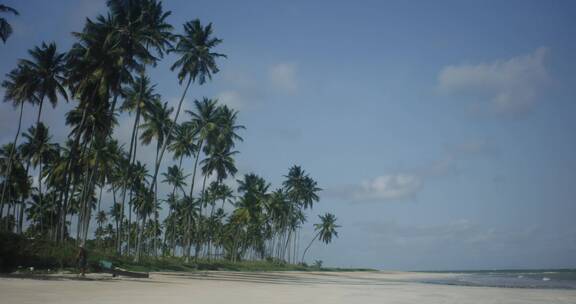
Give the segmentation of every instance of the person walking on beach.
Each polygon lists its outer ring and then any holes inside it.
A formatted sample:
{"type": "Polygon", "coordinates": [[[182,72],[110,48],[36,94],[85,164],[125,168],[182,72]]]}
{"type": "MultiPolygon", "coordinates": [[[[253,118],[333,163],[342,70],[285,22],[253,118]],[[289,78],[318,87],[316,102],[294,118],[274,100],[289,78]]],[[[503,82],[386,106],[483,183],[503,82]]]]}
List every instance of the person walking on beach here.
{"type": "Polygon", "coordinates": [[[87,251],[85,248],[84,244],[79,245],[79,249],[78,253],[76,257],[76,261],[80,270],[82,278],[83,277],[85,277],[86,268],[87,264],[87,251]]]}

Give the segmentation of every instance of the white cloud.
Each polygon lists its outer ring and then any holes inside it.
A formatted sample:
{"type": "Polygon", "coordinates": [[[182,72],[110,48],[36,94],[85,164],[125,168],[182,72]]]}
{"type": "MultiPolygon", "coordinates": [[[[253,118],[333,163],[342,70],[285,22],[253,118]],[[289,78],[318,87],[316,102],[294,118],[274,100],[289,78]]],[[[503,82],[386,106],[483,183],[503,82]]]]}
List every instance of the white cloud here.
{"type": "Polygon", "coordinates": [[[437,159],[432,160],[411,168],[384,174],[373,178],[352,184],[329,187],[323,194],[336,198],[350,201],[354,203],[359,202],[381,202],[404,201],[416,199],[418,194],[423,188],[424,184],[438,180],[440,178],[445,178],[460,174],[462,165],[467,161],[492,155],[497,151],[495,146],[488,139],[472,139],[472,138],[454,145],[447,146],[444,155],[437,159]]]}
{"type": "Polygon", "coordinates": [[[230,90],[226,91],[224,91],[218,94],[217,98],[219,102],[228,106],[236,110],[240,110],[244,107],[245,103],[241,95],[238,91],[230,90]]]}
{"type": "Polygon", "coordinates": [[[489,63],[453,65],[447,66],[442,69],[438,77],[438,85],[440,90],[445,93],[478,99],[487,99],[493,109],[499,112],[513,112],[525,110],[538,101],[550,79],[545,63],[545,58],[548,52],[547,48],[539,48],[530,54],[514,57],[507,60],[501,60],[489,63]]]}
{"type": "Polygon", "coordinates": [[[287,92],[291,93],[296,91],[298,87],[296,76],[297,68],[295,64],[291,63],[282,63],[274,65],[270,68],[269,73],[270,80],[273,86],[278,89],[287,92]]]}
{"type": "Polygon", "coordinates": [[[329,189],[325,190],[325,194],[354,202],[378,202],[403,201],[415,198],[416,194],[420,191],[423,185],[423,178],[417,175],[409,173],[395,173],[389,174],[381,175],[371,179],[365,180],[358,184],[329,189]]]}
{"type": "Polygon", "coordinates": [[[398,174],[392,174],[379,176],[370,180],[363,181],[360,186],[359,190],[355,194],[355,198],[363,200],[371,199],[376,200],[396,200],[414,197],[415,194],[421,189],[422,183],[421,178],[412,174],[400,173],[398,174]]]}

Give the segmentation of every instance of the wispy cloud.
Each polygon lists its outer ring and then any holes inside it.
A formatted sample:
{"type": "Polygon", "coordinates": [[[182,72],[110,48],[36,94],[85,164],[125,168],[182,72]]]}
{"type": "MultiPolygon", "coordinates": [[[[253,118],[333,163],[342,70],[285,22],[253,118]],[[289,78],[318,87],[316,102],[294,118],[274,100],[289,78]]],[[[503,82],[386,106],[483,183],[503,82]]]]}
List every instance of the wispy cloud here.
{"type": "Polygon", "coordinates": [[[281,90],[285,92],[292,93],[296,91],[298,87],[298,82],[296,77],[297,69],[296,64],[292,63],[280,63],[270,67],[269,73],[269,77],[272,84],[275,88],[281,90]]]}
{"type": "Polygon", "coordinates": [[[411,173],[404,172],[398,173],[386,174],[367,179],[355,185],[351,185],[327,189],[325,193],[329,196],[337,197],[354,202],[379,202],[402,201],[415,199],[416,195],[422,188],[423,182],[422,177],[411,173]]]}
{"type": "Polygon", "coordinates": [[[525,111],[536,103],[551,79],[546,67],[545,59],[549,51],[547,48],[542,47],[530,54],[518,56],[505,60],[499,60],[488,63],[452,65],[444,67],[438,75],[438,86],[441,92],[448,94],[460,96],[464,98],[479,101],[487,101],[491,109],[501,113],[525,111]]]}
{"type": "Polygon", "coordinates": [[[409,169],[389,172],[352,184],[329,187],[323,192],[327,196],[345,200],[353,203],[372,202],[399,202],[412,201],[417,199],[419,194],[428,182],[438,179],[452,176],[458,172],[460,162],[468,160],[472,158],[484,157],[491,154],[495,151],[494,145],[486,139],[471,139],[452,145],[446,147],[445,153],[439,158],[409,169]]]}
{"type": "Polygon", "coordinates": [[[238,91],[231,90],[227,90],[227,91],[220,92],[217,96],[217,98],[219,102],[237,110],[241,110],[245,105],[245,101],[243,99],[241,95],[238,91]]]}

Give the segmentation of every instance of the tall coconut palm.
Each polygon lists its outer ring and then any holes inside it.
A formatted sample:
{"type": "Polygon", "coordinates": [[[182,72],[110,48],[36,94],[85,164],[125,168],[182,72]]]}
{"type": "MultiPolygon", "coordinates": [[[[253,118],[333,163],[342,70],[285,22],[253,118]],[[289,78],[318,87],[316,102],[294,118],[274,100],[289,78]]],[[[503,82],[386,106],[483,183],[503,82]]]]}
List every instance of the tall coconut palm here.
{"type": "MultiPolygon", "coordinates": [[[[12,33],[12,28],[5,18],[0,18],[0,39],[4,42],[2,43],[6,43],[6,41],[12,33]]],[[[15,15],[19,15],[18,11],[8,6],[0,4],[0,13],[11,13],[15,15]]]]}
{"type": "MultiPolygon", "coordinates": [[[[13,157],[16,152],[15,149],[18,144],[18,140],[21,129],[24,106],[25,102],[36,103],[35,90],[35,78],[30,69],[20,64],[16,69],[12,70],[7,76],[7,80],[3,81],[2,86],[5,90],[4,101],[7,102],[11,101],[14,107],[19,107],[19,119],[16,134],[13,142],[12,149],[9,153],[10,155],[8,160],[6,177],[10,177],[10,172],[12,168],[12,161],[13,157]]],[[[6,186],[10,183],[4,183],[2,190],[0,201],[0,205],[3,206],[4,202],[4,198],[6,191],[6,186]]]]}
{"type": "Polygon", "coordinates": [[[42,191],[43,169],[43,163],[51,161],[55,157],[59,147],[57,144],[51,142],[51,137],[49,133],[49,129],[42,122],[35,127],[29,127],[28,132],[23,134],[23,136],[27,141],[20,146],[21,152],[24,158],[28,159],[34,168],[39,167],[38,182],[39,200],[42,201],[42,191]]]}
{"type": "Polygon", "coordinates": [[[117,203],[114,203],[111,207],[109,213],[110,217],[114,220],[115,224],[115,230],[116,234],[115,238],[116,242],[116,248],[118,245],[119,239],[120,237],[119,232],[119,227],[121,218],[121,204],[117,203]]]}
{"type": "Polygon", "coordinates": [[[243,138],[236,132],[245,129],[245,126],[237,124],[238,115],[238,111],[234,110],[230,108],[226,105],[218,106],[217,122],[218,132],[211,133],[216,137],[211,140],[217,143],[218,146],[223,147],[230,149],[234,148],[237,141],[242,142],[243,138]]]}
{"type": "Polygon", "coordinates": [[[154,138],[156,141],[156,160],[157,162],[160,150],[165,141],[169,142],[172,137],[169,133],[168,127],[171,123],[170,116],[174,109],[168,107],[167,103],[162,104],[159,99],[155,99],[149,109],[144,114],[145,122],[138,127],[142,129],[142,134],[140,135],[140,139],[144,145],[149,145],[154,138]]]}
{"type": "Polygon", "coordinates": [[[177,167],[181,168],[182,162],[184,157],[189,157],[196,153],[197,148],[195,144],[196,138],[196,132],[194,126],[191,124],[177,124],[174,130],[173,140],[171,142],[168,148],[173,154],[173,160],[178,160],[179,166],[177,167]]]}
{"type": "Polygon", "coordinates": [[[68,96],[64,86],[66,66],[65,64],[66,54],[58,52],[56,44],[54,42],[47,44],[43,41],[41,46],[29,50],[30,59],[23,59],[19,62],[29,70],[36,79],[35,90],[38,97],[39,108],[37,116],[36,124],[40,124],[43,102],[46,97],[54,108],[57,104],[59,95],[68,101],[68,96]]]}
{"type": "Polygon", "coordinates": [[[168,166],[167,172],[166,172],[162,174],[165,179],[161,182],[165,182],[174,187],[174,190],[172,194],[174,195],[174,191],[177,189],[181,191],[184,196],[185,192],[184,187],[187,185],[185,181],[186,177],[178,166],[174,165],[169,167],[168,166]]]}
{"type": "Polygon", "coordinates": [[[324,215],[319,215],[321,222],[317,224],[314,224],[314,226],[316,233],[315,235],[305,250],[302,257],[302,263],[304,263],[305,254],[308,250],[314,241],[318,238],[323,242],[327,244],[331,242],[333,237],[338,237],[338,232],[335,230],[340,227],[342,227],[336,224],[336,218],[332,213],[327,213],[324,215]]]}
{"type": "MultiPolygon", "coordinates": [[[[175,116],[169,128],[168,134],[172,134],[174,128],[177,123],[183,101],[191,83],[196,82],[200,85],[204,84],[207,80],[211,79],[212,75],[219,71],[216,62],[216,58],[226,56],[219,53],[213,52],[213,49],[223,41],[212,36],[212,25],[211,23],[204,27],[198,19],[197,19],[184,24],[184,35],[179,35],[176,46],[169,51],[175,53],[181,57],[171,66],[172,70],[179,69],[178,74],[178,78],[181,85],[186,80],[186,85],[177,107],[175,116]]],[[[162,148],[157,162],[156,163],[151,185],[151,189],[153,189],[156,181],[160,165],[168,142],[165,142],[162,148]]]]}
{"type": "MultiPolygon", "coordinates": [[[[106,17],[100,16],[94,21],[87,19],[84,29],[81,33],[73,33],[78,40],[72,48],[69,64],[72,68],[70,76],[71,89],[80,101],[78,112],[82,113],[79,125],[83,129],[86,114],[89,110],[88,104],[96,102],[100,104],[100,111],[110,112],[112,118],[115,114],[115,107],[117,98],[122,92],[122,85],[133,80],[130,72],[135,71],[142,73],[146,64],[155,64],[157,58],[148,50],[153,49],[162,56],[165,48],[169,46],[171,26],[165,21],[170,12],[163,12],[161,3],[153,0],[131,1],[111,1],[107,3],[111,11],[106,17]],[[111,95],[113,98],[111,107],[108,101],[111,95]]],[[[69,166],[73,166],[78,156],[79,135],[76,135],[69,166]]],[[[113,124],[108,129],[110,135],[113,124]]],[[[67,177],[69,184],[72,178],[67,177]]]]}
{"type": "Polygon", "coordinates": [[[216,178],[218,183],[220,183],[230,175],[233,176],[236,174],[237,170],[233,156],[239,152],[237,151],[232,151],[216,147],[210,151],[208,157],[201,162],[202,166],[202,170],[205,176],[208,176],[214,172],[216,173],[216,178]]]}
{"type": "Polygon", "coordinates": [[[51,142],[51,137],[49,133],[49,129],[42,123],[38,123],[37,127],[31,127],[22,135],[27,141],[20,146],[22,157],[26,159],[31,164],[33,168],[39,167],[37,180],[38,184],[37,188],[38,190],[38,194],[36,199],[39,206],[45,206],[48,204],[43,201],[43,190],[42,183],[44,176],[44,169],[43,164],[52,161],[57,155],[59,148],[57,144],[51,142]]]}
{"type": "MultiPolygon", "coordinates": [[[[194,127],[197,134],[197,143],[196,145],[198,148],[196,152],[192,176],[192,181],[189,195],[193,196],[196,173],[198,162],[200,158],[200,153],[203,151],[203,147],[209,138],[214,138],[213,133],[217,130],[218,116],[218,112],[217,101],[211,99],[205,98],[200,101],[196,100],[194,101],[195,111],[186,111],[191,117],[190,121],[185,124],[194,127]]],[[[204,151],[208,151],[205,148],[204,151]]]]}
{"type": "MultiPolygon", "coordinates": [[[[128,87],[124,89],[126,97],[120,110],[126,112],[135,114],[131,135],[131,137],[128,154],[128,165],[132,165],[136,161],[136,157],[138,144],[138,134],[141,123],[140,122],[145,113],[153,111],[154,101],[159,99],[160,97],[155,91],[156,85],[152,85],[149,77],[142,74],[136,78],[128,87]]],[[[131,190],[124,186],[121,194],[122,210],[122,216],[126,213],[124,208],[127,192],[131,190]]],[[[120,222],[120,229],[122,232],[123,226],[123,218],[120,222]]]]}
{"type": "MultiPolygon", "coordinates": [[[[9,208],[14,205],[14,213],[16,213],[17,204],[20,203],[20,218],[22,218],[24,204],[22,199],[28,196],[30,192],[31,184],[26,171],[24,168],[22,157],[20,153],[13,153],[16,149],[12,143],[1,146],[0,149],[0,185],[5,193],[5,201],[0,207],[0,215],[3,215],[4,206],[7,202],[9,208]]],[[[17,231],[21,233],[21,219],[17,226],[17,231]]],[[[7,211],[7,215],[11,214],[7,211]]],[[[13,217],[16,221],[16,216],[13,217]]]]}
{"type": "MultiPolygon", "coordinates": [[[[167,103],[162,104],[160,100],[154,100],[153,106],[150,111],[145,113],[145,122],[141,125],[142,131],[140,138],[145,146],[146,145],[150,144],[153,139],[156,139],[156,163],[158,160],[160,149],[165,141],[169,142],[173,136],[167,132],[169,132],[168,127],[171,124],[170,115],[173,109],[168,107],[167,103]]],[[[154,205],[158,205],[157,192],[157,184],[155,184],[155,188],[153,189],[154,205]]],[[[157,252],[156,242],[156,238],[154,238],[154,244],[155,252],[157,252]]],[[[157,213],[155,213],[155,220],[157,223],[157,213]]]]}
{"type": "Polygon", "coordinates": [[[153,193],[150,192],[144,184],[140,184],[136,189],[132,204],[134,207],[136,213],[141,220],[141,224],[138,229],[138,233],[137,250],[135,257],[135,262],[139,261],[140,257],[140,253],[142,248],[143,237],[147,220],[149,216],[153,213],[155,208],[154,201],[153,193]]]}
{"type": "Polygon", "coordinates": [[[125,63],[133,69],[141,72],[145,65],[154,64],[162,57],[166,49],[171,46],[171,42],[174,38],[172,31],[173,27],[165,20],[171,15],[170,11],[164,12],[161,2],[154,0],[108,0],[107,5],[110,10],[110,16],[114,22],[114,30],[111,34],[111,39],[115,40],[122,51],[125,63]],[[155,50],[154,54],[151,50],[155,50]]]}
{"type": "Polygon", "coordinates": [[[282,183],[287,191],[288,195],[292,201],[296,203],[305,209],[312,208],[314,202],[319,200],[318,192],[321,191],[316,182],[306,174],[306,172],[299,166],[294,166],[289,169],[289,173],[285,176],[286,180],[282,183]]]}
{"type": "Polygon", "coordinates": [[[322,190],[317,185],[317,183],[299,166],[293,166],[289,169],[289,173],[285,176],[286,180],[282,183],[290,200],[290,215],[288,223],[289,230],[284,247],[284,252],[288,247],[289,243],[297,230],[303,222],[298,219],[303,219],[301,210],[303,209],[312,208],[314,202],[320,201],[319,200],[318,192],[322,190]]]}

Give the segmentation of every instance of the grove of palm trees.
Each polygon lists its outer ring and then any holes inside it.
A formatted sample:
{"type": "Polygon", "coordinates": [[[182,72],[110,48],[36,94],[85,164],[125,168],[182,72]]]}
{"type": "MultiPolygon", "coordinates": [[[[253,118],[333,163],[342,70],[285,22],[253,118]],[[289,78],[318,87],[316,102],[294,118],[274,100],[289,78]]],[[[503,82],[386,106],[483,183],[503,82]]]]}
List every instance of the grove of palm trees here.
{"type": "MultiPolygon", "coordinates": [[[[316,239],[328,244],[337,235],[336,217],[329,213],[312,219],[308,214],[320,200],[321,188],[308,172],[296,165],[277,173],[284,178],[282,184],[274,186],[256,173],[239,174],[236,160],[238,143],[249,134],[249,127],[239,123],[241,113],[211,97],[193,96],[194,88],[216,80],[220,61],[226,58],[225,45],[212,24],[195,19],[180,25],[169,24],[170,13],[159,0],[107,0],[108,13],[85,19],[84,27],[73,32],[74,43],[70,49],[61,49],[56,42],[44,42],[31,48],[1,80],[5,102],[12,104],[19,123],[13,139],[0,147],[0,230],[5,234],[16,234],[27,240],[69,246],[85,245],[102,253],[135,261],[179,257],[183,263],[224,260],[233,262],[255,260],[295,264],[303,261],[310,246],[316,239]],[[170,60],[171,70],[177,74],[181,90],[179,99],[173,105],[160,95],[151,77],[155,66],[163,60],[170,60]],[[51,126],[43,122],[42,112],[47,106],[58,107],[66,101],[74,106],[63,118],[68,129],[67,140],[56,143],[51,126]],[[311,243],[301,241],[304,225],[309,220],[315,223],[311,243]],[[154,161],[151,165],[140,155],[143,146],[152,146],[155,152],[154,161]],[[130,141],[125,143],[118,137],[118,129],[130,129],[130,141]],[[24,112],[34,112],[35,121],[23,121],[24,112]],[[121,125],[119,115],[129,116],[129,124],[121,125]],[[186,108],[185,99],[194,100],[191,108],[186,108]],[[159,191],[159,185],[169,186],[170,191],[159,191]]],[[[0,21],[2,41],[7,45],[12,29],[3,17],[0,21]]],[[[0,4],[0,13],[14,15],[26,13],[0,4]]]]}

